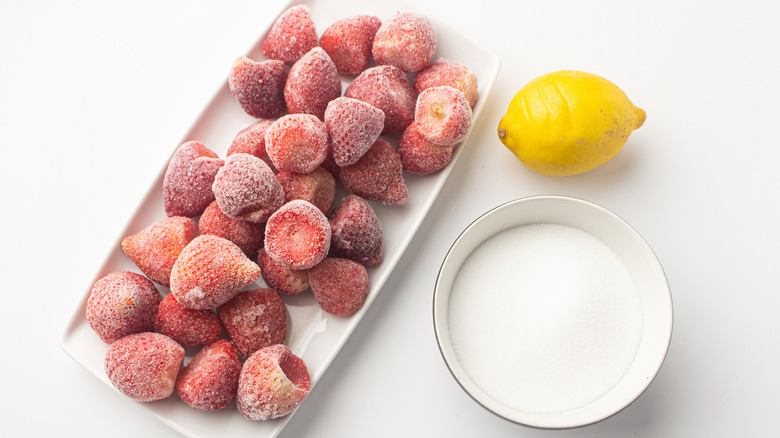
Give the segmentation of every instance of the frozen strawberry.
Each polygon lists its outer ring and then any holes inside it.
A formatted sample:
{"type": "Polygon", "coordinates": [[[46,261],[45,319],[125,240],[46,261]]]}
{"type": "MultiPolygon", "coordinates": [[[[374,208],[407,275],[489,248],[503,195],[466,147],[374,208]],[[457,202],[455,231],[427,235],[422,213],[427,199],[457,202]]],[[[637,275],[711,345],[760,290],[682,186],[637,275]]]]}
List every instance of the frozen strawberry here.
{"type": "Polygon", "coordinates": [[[305,5],[295,5],[284,11],[272,26],[262,44],[262,52],[268,58],[283,61],[292,64],[317,45],[318,41],[316,30],[309,7],[305,5]]]}
{"type": "Polygon", "coordinates": [[[352,193],[367,199],[379,201],[389,205],[401,205],[406,202],[408,193],[403,176],[403,167],[399,156],[395,149],[387,142],[381,139],[376,141],[369,151],[355,164],[341,168],[340,173],[340,178],[344,186],[352,193]]]}
{"type": "Polygon", "coordinates": [[[383,195],[383,199],[379,200],[387,205],[402,205],[406,203],[408,198],[408,189],[402,176],[392,181],[383,195]]]}
{"type": "Polygon", "coordinates": [[[252,283],[260,277],[260,268],[244,254],[238,246],[226,239],[211,235],[202,235],[195,238],[183,251],[174,265],[171,276],[171,292],[179,303],[183,306],[191,309],[202,310],[218,306],[234,297],[244,286],[252,283]]]}
{"type": "Polygon", "coordinates": [[[318,167],[314,171],[305,174],[281,171],[276,176],[283,188],[285,195],[285,201],[288,202],[297,199],[305,200],[313,204],[324,213],[327,213],[331,206],[335,197],[336,182],[332,175],[322,167],[318,167]]]}
{"type": "Polygon", "coordinates": [[[287,78],[287,70],[284,62],[276,60],[255,61],[243,56],[237,59],[232,65],[228,80],[229,89],[246,113],[254,118],[274,118],[286,113],[286,104],[284,98],[284,88],[287,78]]]}
{"type": "Polygon", "coordinates": [[[176,390],[181,399],[190,406],[199,411],[213,411],[225,408],[232,402],[236,395],[238,387],[238,382],[242,366],[238,351],[235,345],[228,341],[223,339],[210,344],[199,351],[187,365],[180,371],[176,381],[176,390]]]}
{"type": "Polygon", "coordinates": [[[321,308],[326,312],[333,315],[342,317],[352,315],[362,307],[367,297],[369,289],[369,278],[365,267],[350,259],[328,257],[315,267],[309,270],[309,279],[311,288],[321,308]]]}
{"type": "Polygon", "coordinates": [[[284,267],[267,254],[266,249],[260,249],[258,256],[258,264],[261,268],[261,273],[264,280],[269,286],[277,291],[281,294],[292,295],[305,291],[309,288],[308,274],[306,270],[295,270],[284,267]]]}
{"type": "Polygon", "coordinates": [[[193,217],[201,214],[206,207],[215,199],[211,187],[218,170],[223,166],[224,161],[218,158],[217,154],[198,141],[189,141],[179,146],[171,159],[164,175],[163,186],[163,193],[165,210],[168,217],[179,216],[193,217]]]}
{"type": "Polygon", "coordinates": [[[472,108],[475,106],[478,98],[478,83],[476,75],[467,67],[459,63],[446,60],[441,58],[417,73],[414,79],[414,83],[415,91],[419,94],[425,89],[437,86],[448,85],[461,91],[464,95],[472,108]]]}
{"type": "Polygon", "coordinates": [[[356,15],[337,20],[323,32],[318,43],[330,56],[340,73],[345,74],[357,74],[363,71],[372,59],[372,47],[374,36],[382,23],[378,17],[369,15],[356,15]]]}
{"type": "Polygon", "coordinates": [[[266,131],[266,149],[275,167],[280,171],[284,171],[300,173],[308,173],[313,171],[322,164],[327,156],[329,146],[327,130],[324,122],[312,115],[306,114],[290,114],[277,119],[266,131]]]}
{"type": "Polygon", "coordinates": [[[207,345],[218,340],[222,330],[222,326],[217,315],[211,309],[197,310],[184,307],[177,302],[173,294],[168,294],[160,303],[154,323],[154,331],[168,336],[184,347],[207,345]]]}
{"type": "Polygon", "coordinates": [[[383,111],[364,101],[347,97],[339,97],[329,103],[325,112],[324,121],[331,141],[331,152],[335,161],[338,166],[346,166],[352,164],[362,157],[378,138],[384,127],[385,116],[383,111]]]}
{"type": "Polygon", "coordinates": [[[330,226],[326,217],[317,207],[307,201],[301,200],[293,200],[283,206],[270,217],[266,226],[265,243],[265,248],[269,255],[280,264],[288,268],[298,270],[307,269],[315,265],[325,258],[329,250],[331,237],[330,226]]]}
{"type": "Polygon", "coordinates": [[[109,345],[104,364],[108,378],[118,390],[133,399],[142,402],[150,402],[166,398],[171,395],[174,389],[177,375],[184,357],[184,349],[169,337],[156,333],[145,332],[126,336],[109,345]]]}
{"type": "Polygon", "coordinates": [[[144,229],[137,233],[124,238],[121,242],[122,249],[147,277],[156,282],[165,286],[169,285],[170,274],[174,263],[185,246],[199,234],[194,221],[186,217],[179,216],[164,219],[144,229]]]}
{"type": "Polygon", "coordinates": [[[268,127],[275,121],[271,119],[261,119],[252,125],[242,130],[235,136],[225,155],[229,156],[236,153],[245,153],[256,156],[264,161],[270,166],[272,166],[272,162],[266,151],[265,144],[265,133],[268,127]]]}
{"type": "Polygon", "coordinates": [[[201,234],[210,234],[225,238],[236,244],[247,256],[252,257],[257,253],[258,249],[262,246],[264,238],[264,224],[234,219],[224,214],[219,207],[215,200],[206,209],[200,217],[198,224],[201,234]]]}
{"type": "Polygon", "coordinates": [[[353,80],[343,95],[364,101],[383,111],[385,116],[382,135],[390,135],[402,132],[414,120],[414,108],[417,96],[405,73],[396,67],[387,65],[383,65],[367,69],[353,80]]]}
{"type": "Polygon", "coordinates": [[[435,145],[448,146],[455,145],[463,140],[471,129],[472,113],[471,107],[462,92],[450,86],[436,86],[424,90],[418,97],[415,110],[415,120],[418,132],[426,139],[435,145]]]}
{"type": "Polygon", "coordinates": [[[451,160],[454,150],[454,146],[441,146],[431,143],[422,136],[417,129],[416,122],[413,122],[406,130],[399,141],[397,149],[403,165],[404,172],[421,175],[427,175],[438,171],[445,167],[451,160]]]}
{"type": "Polygon", "coordinates": [[[372,49],[372,54],[377,63],[395,66],[407,72],[417,72],[427,65],[433,58],[437,48],[437,36],[434,26],[428,18],[415,13],[398,13],[390,19],[382,23],[374,38],[372,49]]]}
{"type": "Polygon", "coordinates": [[[330,58],[322,48],[315,47],[301,58],[291,68],[284,89],[284,96],[289,113],[303,113],[310,114],[322,119],[328,102],[340,96],[342,88],[340,78],[335,66],[330,58]]]}
{"type": "Polygon", "coordinates": [[[227,302],[218,307],[217,312],[230,337],[244,356],[247,357],[256,351],[270,345],[284,343],[286,338],[287,322],[287,314],[285,305],[276,289],[261,288],[242,292],[227,302]]]}
{"type": "Polygon", "coordinates": [[[333,157],[332,148],[328,147],[328,153],[325,160],[323,162],[320,167],[321,167],[331,174],[331,175],[337,183],[341,180],[339,175],[340,171],[340,167],[336,163],[333,157]]]}
{"type": "Polygon", "coordinates": [[[236,399],[239,412],[249,420],[266,420],[281,417],[289,414],[301,404],[311,389],[310,377],[306,366],[302,359],[292,353],[286,346],[280,344],[267,347],[256,352],[246,360],[240,374],[238,391],[236,399]]]}
{"type": "Polygon", "coordinates": [[[101,278],[93,285],[88,298],[86,308],[86,318],[89,325],[105,343],[111,343],[123,337],[132,334],[154,330],[154,321],[161,299],[160,293],[152,282],[142,275],[126,271],[111,273],[101,278]]]}
{"type": "Polygon", "coordinates": [[[217,174],[213,184],[213,192],[220,210],[230,218],[260,223],[265,222],[270,215],[284,203],[284,194],[282,188],[270,167],[262,160],[252,155],[240,153],[236,153],[226,158],[225,165],[217,174]]]}
{"type": "Polygon", "coordinates": [[[359,262],[365,266],[375,266],[381,263],[383,256],[383,236],[380,222],[373,208],[361,197],[354,195],[348,195],[340,206],[334,210],[329,220],[332,232],[330,255],[346,258],[359,262]]]}

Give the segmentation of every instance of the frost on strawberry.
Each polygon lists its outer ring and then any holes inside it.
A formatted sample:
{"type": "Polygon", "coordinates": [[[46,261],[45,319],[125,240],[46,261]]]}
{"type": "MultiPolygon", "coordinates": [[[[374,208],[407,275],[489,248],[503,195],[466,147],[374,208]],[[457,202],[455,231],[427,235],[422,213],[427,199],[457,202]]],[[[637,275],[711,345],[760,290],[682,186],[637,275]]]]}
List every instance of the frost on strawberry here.
{"type": "Polygon", "coordinates": [[[308,114],[289,114],[278,119],[266,130],[266,149],[275,167],[280,171],[284,171],[300,173],[308,173],[313,171],[324,162],[327,156],[329,147],[328,133],[325,124],[315,116],[308,114]]]}
{"type": "Polygon", "coordinates": [[[288,64],[292,64],[317,45],[318,39],[310,8],[305,5],[297,5],[291,7],[282,13],[272,26],[262,43],[262,52],[268,58],[282,61],[288,64]]]}
{"type": "Polygon", "coordinates": [[[368,202],[356,195],[348,195],[340,206],[334,210],[329,220],[331,225],[332,234],[330,255],[346,258],[359,262],[365,266],[376,266],[382,262],[384,250],[383,235],[380,222],[375,212],[368,202]]]}
{"type": "Polygon", "coordinates": [[[335,316],[345,317],[354,314],[364,305],[369,289],[369,278],[365,267],[357,262],[348,259],[328,257],[315,267],[309,270],[309,279],[312,290],[319,304],[324,311],[335,316]]]}
{"type": "Polygon", "coordinates": [[[265,249],[272,258],[285,267],[298,270],[310,268],[324,259],[330,249],[331,232],[329,223],[325,215],[315,205],[303,200],[293,200],[284,205],[269,218],[266,228],[265,249]]]}
{"type": "Polygon", "coordinates": [[[336,67],[326,52],[321,47],[315,47],[294,63],[289,72],[284,89],[284,97],[289,112],[311,114],[322,120],[328,103],[341,95],[342,86],[336,67]]]}
{"type": "Polygon", "coordinates": [[[433,144],[422,136],[417,129],[416,121],[410,125],[401,137],[397,146],[397,151],[402,161],[404,172],[413,174],[426,175],[437,172],[445,167],[451,161],[454,151],[454,146],[441,146],[433,144]]]}
{"type": "Polygon", "coordinates": [[[389,205],[402,205],[407,202],[408,192],[403,176],[403,167],[397,151],[386,141],[379,138],[364,156],[354,164],[341,168],[340,177],[344,187],[353,193],[364,198],[382,202],[389,205]]]}
{"type": "Polygon", "coordinates": [[[261,288],[242,292],[217,308],[218,315],[230,337],[243,355],[247,357],[256,351],[267,346],[277,344],[282,344],[286,341],[287,319],[286,307],[279,294],[275,289],[261,288]]]}
{"type": "Polygon", "coordinates": [[[245,417],[251,420],[266,420],[282,417],[291,413],[301,404],[308,394],[311,388],[311,381],[306,364],[285,345],[278,344],[266,347],[256,352],[245,361],[240,376],[236,401],[239,412],[245,417]]]}
{"type": "Polygon", "coordinates": [[[211,309],[197,310],[187,308],[178,303],[173,294],[168,294],[160,303],[154,323],[154,331],[168,336],[184,347],[206,345],[217,341],[222,331],[222,326],[217,315],[211,309]]]}
{"type": "Polygon", "coordinates": [[[257,280],[260,276],[260,268],[244,254],[238,246],[226,239],[211,235],[202,235],[197,237],[184,249],[174,265],[171,276],[171,292],[180,304],[191,309],[202,310],[218,306],[226,302],[238,294],[243,287],[257,280]]]}
{"type": "Polygon", "coordinates": [[[332,155],[335,162],[338,166],[346,166],[354,163],[362,157],[379,137],[383,130],[385,116],[383,111],[364,101],[347,97],[339,97],[329,103],[325,111],[324,120],[330,138],[332,155]]]}
{"type": "Polygon", "coordinates": [[[249,257],[253,257],[263,244],[264,236],[264,224],[242,220],[234,219],[224,214],[219,207],[216,201],[210,204],[199,218],[198,227],[202,234],[210,234],[222,237],[234,243],[249,257]]]}
{"type": "Polygon", "coordinates": [[[287,110],[284,98],[284,88],[287,77],[287,70],[284,62],[275,60],[255,61],[243,56],[237,59],[232,65],[228,79],[229,89],[246,113],[254,118],[273,118],[281,116],[287,110]]]}
{"type": "Polygon", "coordinates": [[[180,371],[176,381],[176,389],[178,394],[183,401],[193,408],[200,411],[215,411],[227,407],[235,398],[238,387],[238,382],[242,366],[238,350],[235,345],[226,340],[222,339],[208,345],[199,351],[187,365],[180,371]]]}
{"type": "Polygon", "coordinates": [[[127,335],[154,330],[154,318],[157,313],[161,298],[160,294],[155,285],[147,278],[137,273],[126,271],[121,271],[108,274],[97,281],[93,286],[88,297],[86,308],[86,318],[89,325],[104,342],[111,343],[127,335]]]}
{"type": "Polygon", "coordinates": [[[285,202],[289,202],[296,199],[306,200],[314,205],[324,213],[328,212],[335,198],[336,182],[332,175],[322,167],[318,167],[313,171],[309,173],[299,173],[282,171],[277,174],[277,178],[282,186],[285,194],[285,202]]]}
{"type": "Polygon", "coordinates": [[[230,218],[259,223],[265,222],[271,214],[284,203],[284,195],[282,187],[269,166],[262,160],[252,155],[239,153],[228,156],[225,165],[216,175],[213,185],[213,192],[220,210],[230,218]]]}
{"type": "Polygon", "coordinates": [[[358,74],[366,69],[372,58],[372,48],[374,36],[381,25],[381,21],[378,17],[370,15],[356,15],[337,20],[322,33],[319,44],[330,56],[340,73],[345,74],[358,74]]]}
{"type": "Polygon", "coordinates": [[[178,216],[193,217],[199,215],[215,199],[211,188],[215,177],[220,168],[224,165],[224,161],[203,144],[197,141],[188,141],[178,147],[171,159],[164,175],[163,184],[163,194],[165,211],[168,217],[178,216]]]}
{"type": "Polygon", "coordinates": [[[188,243],[198,235],[198,230],[193,220],[186,217],[177,216],[164,219],[151,225],[135,234],[125,237],[121,242],[121,246],[126,255],[130,258],[147,277],[159,284],[169,287],[170,281],[170,275],[173,265],[181,252],[188,243]]]}
{"type": "Polygon", "coordinates": [[[399,13],[382,23],[374,38],[372,52],[374,59],[380,64],[392,65],[401,69],[406,72],[417,72],[427,65],[434,57],[438,43],[437,33],[431,21],[426,17],[418,14],[405,12],[407,13],[399,13]]]}
{"type": "Polygon", "coordinates": [[[260,249],[258,256],[258,264],[261,268],[261,273],[264,280],[269,286],[284,295],[294,295],[303,292],[309,288],[309,283],[307,270],[296,270],[288,268],[280,264],[270,257],[265,249],[260,249]]]}
{"type": "Polygon", "coordinates": [[[118,390],[134,400],[142,402],[149,402],[164,399],[173,394],[176,379],[184,357],[184,348],[168,337],[157,333],[145,332],[125,336],[110,345],[105,357],[104,364],[105,370],[110,381],[118,390]]]}
{"type": "Polygon", "coordinates": [[[414,120],[414,111],[417,95],[404,72],[396,67],[388,65],[382,65],[369,68],[363,72],[352,81],[345,91],[345,96],[364,101],[383,111],[385,115],[384,125],[382,135],[391,135],[400,133],[414,120]]]}

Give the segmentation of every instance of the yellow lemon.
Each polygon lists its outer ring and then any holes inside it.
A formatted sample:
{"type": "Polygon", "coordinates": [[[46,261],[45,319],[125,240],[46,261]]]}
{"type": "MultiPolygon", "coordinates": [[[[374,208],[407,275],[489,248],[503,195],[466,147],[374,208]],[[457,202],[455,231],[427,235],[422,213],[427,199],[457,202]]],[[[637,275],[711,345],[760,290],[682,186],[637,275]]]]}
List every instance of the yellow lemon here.
{"type": "Polygon", "coordinates": [[[542,174],[554,176],[572,175],[588,171],[608,161],[622,148],[632,131],[642,126],[645,120],[645,112],[632,104],[623,91],[608,80],[590,73],[569,70],[551,73],[538,77],[527,84],[514,96],[505,115],[499,123],[498,134],[501,141],[527,167],[542,174]]]}

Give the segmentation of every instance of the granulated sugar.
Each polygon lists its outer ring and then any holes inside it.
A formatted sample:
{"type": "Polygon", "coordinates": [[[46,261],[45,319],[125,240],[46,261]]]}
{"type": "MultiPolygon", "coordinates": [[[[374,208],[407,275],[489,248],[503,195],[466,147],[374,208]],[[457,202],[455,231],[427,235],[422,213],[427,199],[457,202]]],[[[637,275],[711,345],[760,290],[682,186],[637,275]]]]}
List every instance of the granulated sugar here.
{"type": "Polygon", "coordinates": [[[606,244],[588,233],[568,226],[553,224],[532,224],[506,230],[483,242],[464,262],[453,284],[449,306],[449,325],[453,346],[463,367],[477,386],[506,406],[526,413],[551,414],[576,409],[597,400],[617,384],[632,362],[638,348],[642,327],[641,301],[633,280],[626,266],[606,244]]]}

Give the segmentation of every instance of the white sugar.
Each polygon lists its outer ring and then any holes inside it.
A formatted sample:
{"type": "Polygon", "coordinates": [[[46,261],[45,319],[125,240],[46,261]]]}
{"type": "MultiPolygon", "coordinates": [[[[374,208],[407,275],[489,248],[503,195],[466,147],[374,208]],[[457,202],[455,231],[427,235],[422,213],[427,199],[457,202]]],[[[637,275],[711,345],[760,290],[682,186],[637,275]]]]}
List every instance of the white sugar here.
{"type": "Polygon", "coordinates": [[[453,345],[461,363],[475,384],[496,400],[511,408],[527,413],[546,414],[570,411],[595,401],[614,387],[628,369],[637,351],[642,329],[641,300],[628,269],[612,250],[600,240],[581,230],[557,224],[533,224],[502,231],[481,244],[463,264],[453,284],[449,306],[449,326],[453,345]]]}

